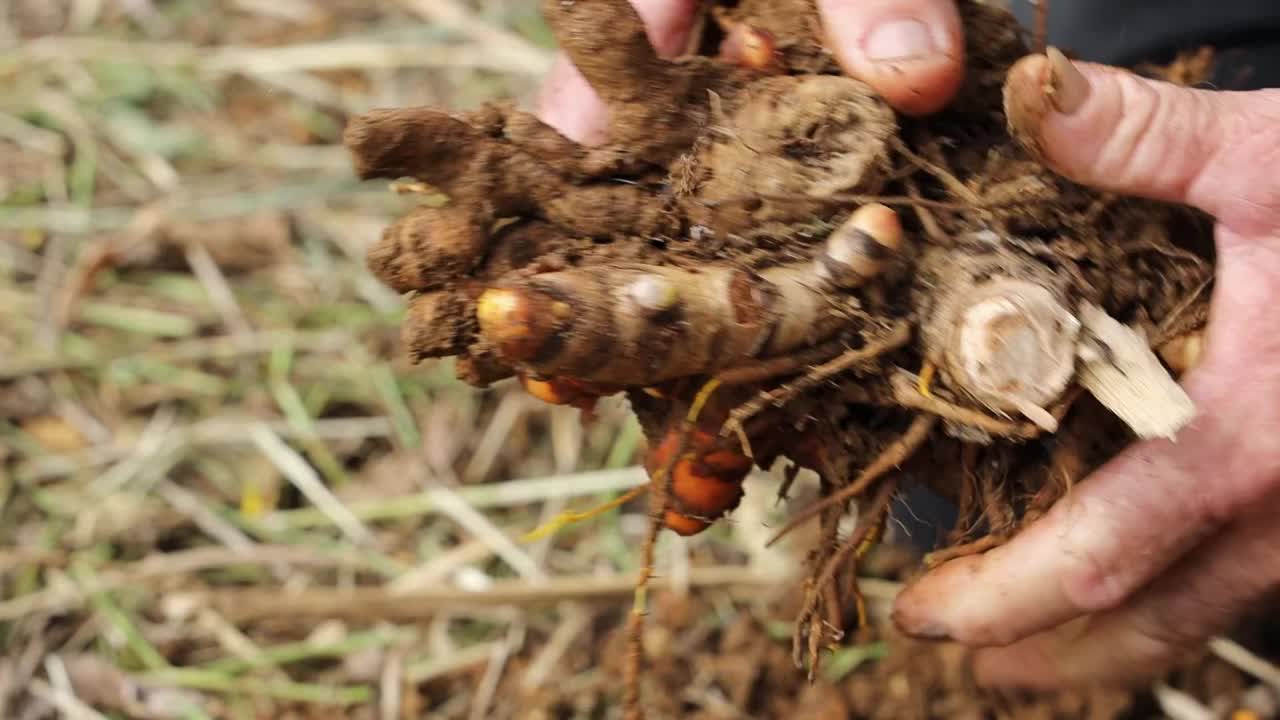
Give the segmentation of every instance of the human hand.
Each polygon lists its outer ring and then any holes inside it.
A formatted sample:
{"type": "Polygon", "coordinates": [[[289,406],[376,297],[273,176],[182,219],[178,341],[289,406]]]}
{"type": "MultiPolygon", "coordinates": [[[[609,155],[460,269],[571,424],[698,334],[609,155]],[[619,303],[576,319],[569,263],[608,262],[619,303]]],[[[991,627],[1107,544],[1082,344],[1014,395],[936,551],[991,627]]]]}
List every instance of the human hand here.
{"type": "Polygon", "coordinates": [[[1058,687],[1097,682],[1147,681],[1217,634],[1280,585],[1280,365],[1280,175],[1280,90],[1231,93],[1194,90],[1144,80],[1118,70],[1070,61],[1053,51],[1024,59],[1010,73],[1007,96],[1011,122],[1056,170],[1075,181],[1108,191],[1185,203],[1202,209],[1216,219],[1217,272],[1205,353],[1182,383],[1198,406],[1198,418],[1173,441],[1149,441],[1133,446],[1077,486],[1046,515],[1008,543],[987,553],[948,562],[907,588],[896,603],[895,620],[906,633],[980,646],[973,668],[979,684],[990,686],[1058,687]]]}
{"type": "MultiPolygon", "coordinates": [[[[891,105],[907,114],[924,114],[935,111],[948,102],[962,83],[964,46],[959,17],[953,0],[819,0],[818,4],[834,55],[848,73],[873,86],[891,105]]],[[[569,138],[586,145],[599,145],[605,141],[608,121],[605,106],[564,53],[559,53],[543,88],[536,111],[539,118],[569,138]]],[[[630,0],[647,27],[651,43],[662,57],[672,57],[681,53],[691,33],[697,0],[630,0]]]]}

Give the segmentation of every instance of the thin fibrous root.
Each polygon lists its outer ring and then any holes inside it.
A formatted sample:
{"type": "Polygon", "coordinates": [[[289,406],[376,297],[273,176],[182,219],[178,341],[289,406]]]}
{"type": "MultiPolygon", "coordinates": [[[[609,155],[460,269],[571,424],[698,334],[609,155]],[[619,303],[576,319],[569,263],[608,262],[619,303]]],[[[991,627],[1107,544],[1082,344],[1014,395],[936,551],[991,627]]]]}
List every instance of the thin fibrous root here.
{"type": "Polygon", "coordinates": [[[851,587],[855,602],[856,629],[860,630],[867,627],[869,623],[869,615],[866,604],[866,600],[857,582],[856,567],[882,539],[888,520],[889,514],[887,506],[884,512],[879,513],[873,518],[866,534],[856,546],[852,556],[855,571],[853,575],[851,587]]]}
{"type": "MultiPolygon", "coordinates": [[[[797,628],[802,627],[803,621],[816,615],[817,605],[825,588],[833,582],[836,574],[844,563],[851,558],[858,558],[874,545],[876,536],[883,524],[888,513],[892,497],[897,488],[897,479],[889,478],[882,483],[866,512],[862,515],[857,529],[824,564],[814,583],[807,588],[805,600],[797,620],[797,628]]],[[[809,633],[811,654],[810,658],[809,677],[810,683],[814,679],[817,667],[813,650],[815,646],[811,627],[809,633]]],[[[864,605],[859,608],[859,623],[865,622],[866,612],[864,605]]],[[[860,601],[861,593],[855,588],[855,603],[860,601]]]]}
{"type": "Polygon", "coordinates": [[[641,720],[645,717],[641,698],[641,680],[643,672],[643,640],[644,618],[648,611],[647,594],[649,581],[652,575],[657,536],[663,525],[663,519],[668,505],[669,480],[671,469],[680,455],[673,454],[665,467],[661,468],[651,476],[649,502],[649,521],[641,548],[641,568],[636,584],[632,608],[627,623],[627,641],[628,649],[624,672],[624,706],[628,720],[641,720]]]}
{"type": "Polygon", "coordinates": [[[662,528],[671,505],[671,491],[674,468],[685,452],[689,439],[701,412],[719,385],[714,379],[703,385],[688,408],[676,446],[664,464],[650,476],[649,521],[641,551],[641,570],[637,580],[633,606],[628,622],[628,653],[624,671],[624,707],[628,720],[643,720],[644,716],[640,687],[643,667],[643,633],[644,617],[647,613],[647,596],[648,584],[652,575],[657,536],[662,528]]]}
{"type": "Polygon", "coordinates": [[[900,465],[922,446],[937,423],[938,417],[930,414],[921,414],[916,417],[901,437],[882,451],[851,484],[805,508],[791,520],[766,543],[766,547],[771,546],[787,534],[828,507],[843,503],[863,493],[877,479],[900,465]]]}
{"type": "MultiPolygon", "coordinates": [[[[800,194],[760,192],[762,193],[735,195],[713,200],[705,200],[699,201],[709,208],[755,203],[762,199],[780,203],[816,203],[832,205],[846,205],[850,203],[864,203],[871,202],[892,206],[958,211],[968,210],[970,206],[956,202],[935,200],[907,195],[886,195],[862,193],[836,193],[818,198],[800,194]]],[[[978,207],[995,209],[1005,206],[1000,203],[982,203],[978,207]]]]}
{"type": "Polygon", "coordinates": [[[893,144],[894,150],[905,157],[913,164],[931,174],[938,180],[967,207],[975,209],[982,207],[982,201],[977,194],[956,177],[952,172],[922,157],[914,152],[901,140],[895,140],[893,144]]]}
{"type": "Polygon", "coordinates": [[[959,558],[983,553],[1004,543],[1007,538],[1003,535],[993,534],[988,534],[974,541],[937,550],[925,555],[922,562],[926,569],[931,570],[946,562],[959,558]]]}
{"type": "Polygon", "coordinates": [[[721,371],[714,376],[725,385],[749,385],[786,375],[796,374],[816,364],[825,362],[843,353],[847,346],[843,340],[836,340],[788,355],[773,358],[721,371]]]}
{"type": "MultiPolygon", "coordinates": [[[[901,406],[931,414],[952,422],[973,427],[994,436],[1023,439],[1034,438],[1044,433],[1042,426],[1032,422],[1016,422],[1000,419],[974,409],[964,407],[945,400],[931,393],[927,395],[919,393],[919,380],[913,380],[907,372],[899,371],[889,378],[894,401],[901,406]]],[[[1078,395],[1078,389],[1071,389],[1049,413],[1057,423],[1070,406],[1070,401],[1078,395]]]]}
{"type": "Polygon", "coordinates": [[[859,209],[831,235],[812,260],[753,272],[724,264],[702,270],[637,264],[575,269],[541,274],[489,288],[478,299],[477,314],[481,338],[495,346],[505,361],[544,377],[566,377],[621,386],[646,386],[681,377],[700,375],[762,358],[786,355],[832,336],[848,325],[849,319],[830,302],[835,292],[857,288],[874,278],[902,242],[902,230],[892,209],[870,204],[859,209]]]}
{"type": "Polygon", "coordinates": [[[1202,334],[1207,320],[1208,305],[1197,303],[1202,294],[1212,286],[1213,276],[1206,278],[1183,298],[1178,303],[1159,324],[1151,340],[1154,346],[1160,347],[1181,337],[1202,334]]]}
{"type": "MultiPolygon", "coordinates": [[[[804,584],[804,598],[816,589],[816,579],[826,561],[836,550],[840,524],[845,512],[845,507],[832,505],[822,514],[819,538],[807,556],[809,571],[804,584]]],[[[824,621],[816,611],[808,618],[796,616],[792,652],[793,662],[797,668],[804,668],[804,650],[808,650],[809,668],[816,669],[819,663],[824,621]]],[[[836,591],[834,584],[829,584],[828,588],[821,592],[822,597],[832,610],[838,610],[838,598],[830,598],[836,591]]],[[[830,491],[828,482],[824,478],[822,486],[824,492],[830,491]]]]}
{"type": "Polygon", "coordinates": [[[789,400],[861,363],[867,362],[904,346],[911,339],[911,325],[905,321],[901,321],[883,337],[859,349],[847,351],[835,358],[817,367],[813,371],[794,382],[762,394],[733,410],[721,431],[721,436],[726,437],[737,432],[746,421],[769,406],[780,406],[789,400]]]}

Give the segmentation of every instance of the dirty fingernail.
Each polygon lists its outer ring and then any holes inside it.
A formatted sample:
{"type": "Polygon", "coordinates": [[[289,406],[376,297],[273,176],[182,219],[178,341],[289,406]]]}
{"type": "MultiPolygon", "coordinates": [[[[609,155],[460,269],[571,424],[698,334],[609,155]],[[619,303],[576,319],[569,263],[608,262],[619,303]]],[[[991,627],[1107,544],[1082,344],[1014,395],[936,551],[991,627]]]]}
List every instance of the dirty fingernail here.
{"type": "Polygon", "coordinates": [[[885,22],[872,30],[867,36],[864,42],[864,51],[868,59],[874,62],[913,60],[936,54],[936,49],[930,29],[923,23],[917,20],[906,19],[885,22]]]}
{"type": "Polygon", "coordinates": [[[1050,67],[1049,100],[1060,113],[1071,115],[1083,105],[1089,94],[1090,88],[1088,80],[1072,62],[1058,49],[1050,47],[1046,52],[1050,67]]]}

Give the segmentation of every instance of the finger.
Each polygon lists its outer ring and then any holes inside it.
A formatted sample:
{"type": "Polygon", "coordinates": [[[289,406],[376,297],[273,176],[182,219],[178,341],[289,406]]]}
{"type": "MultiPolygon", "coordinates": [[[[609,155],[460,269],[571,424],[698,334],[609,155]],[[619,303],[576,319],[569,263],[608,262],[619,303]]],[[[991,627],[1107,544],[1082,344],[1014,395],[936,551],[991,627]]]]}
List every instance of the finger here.
{"type": "Polygon", "coordinates": [[[1209,451],[1193,437],[1184,437],[1177,447],[1169,443],[1147,443],[1128,450],[1071,491],[1044,516],[1003,545],[981,555],[949,561],[906,588],[895,603],[894,620],[907,635],[951,639],[974,646],[1005,645],[1085,614],[1116,606],[1162,568],[1166,567],[1219,523],[1204,508],[1205,493],[1184,448],[1195,444],[1203,454],[1209,451]],[[1141,556],[1136,558],[1133,548],[1142,548],[1141,556]]]}
{"type": "Polygon", "coordinates": [[[1280,320],[1272,309],[1276,288],[1280,286],[1280,254],[1273,243],[1236,241],[1219,254],[1219,281],[1212,303],[1208,349],[1201,366],[1187,375],[1183,384],[1199,408],[1199,416],[1172,441],[1151,441],[1131,446],[1076,487],[1044,516],[1006,544],[983,555],[950,561],[910,586],[897,601],[894,618],[906,634],[952,638],[971,645],[1004,645],[1083,615],[1116,607],[1237,513],[1255,504],[1280,474],[1280,414],[1273,399],[1280,393],[1280,320]]]}
{"type": "Polygon", "coordinates": [[[1005,648],[985,649],[975,655],[974,675],[979,684],[988,687],[1057,688],[1099,683],[1141,685],[1199,650],[1207,639],[1230,628],[1230,623],[1280,586],[1280,553],[1275,552],[1276,531],[1273,518],[1280,509],[1280,496],[1275,496],[1231,528],[1199,548],[1169,573],[1137,595],[1131,603],[1072,627],[1033,637],[1005,648]]]}
{"type": "Polygon", "coordinates": [[[895,108],[907,114],[920,115],[936,111],[951,100],[964,79],[964,42],[959,15],[953,0],[819,0],[818,6],[823,19],[830,47],[845,71],[871,85],[895,108]]]}
{"type": "Polygon", "coordinates": [[[698,0],[630,0],[645,25],[647,34],[658,55],[665,58],[672,58],[682,53],[688,40],[693,25],[698,0]]]}
{"type": "Polygon", "coordinates": [[[1280,187],[1268,173],[1280,156],[1280,92],[1269,90],[1244,93],[1197,90],[1141,78],[1125,71],[1087,63],[1074,63],[1052,48],[1046,55],[1034,55],[1023,59],[1010,71],[1005,90],[1006,108],[1014,134],[1068,178],[1103,189],[1193,205],[1215,216],[1219,221],[1242,235],[1259,235],[1275,229],[1280,217],[1280,187]]]}
{"type": "MultiPolygon", "coordinates": [[[[564,52],[558,51],[537,102],[536,115],[543,121],[571,139],[586,145],[599,145],[607,140],[608,115],[606,106],[581,73],[577,70],[564,52]]],[[[681,53],[691,32],[695,14],[696,0],[629,0],[643,21],[649,39],[659,56],[670,58],[681,53]]]]}
{"type": "Polygon", "coordinates": [[[583,145],[596,146],[603,144],[607,140],[608,118],[607,107],[582,75],[563,52],[557,52],[551,69],[545,81],[537,103],[536,116],[568,138],[583,145]]]}

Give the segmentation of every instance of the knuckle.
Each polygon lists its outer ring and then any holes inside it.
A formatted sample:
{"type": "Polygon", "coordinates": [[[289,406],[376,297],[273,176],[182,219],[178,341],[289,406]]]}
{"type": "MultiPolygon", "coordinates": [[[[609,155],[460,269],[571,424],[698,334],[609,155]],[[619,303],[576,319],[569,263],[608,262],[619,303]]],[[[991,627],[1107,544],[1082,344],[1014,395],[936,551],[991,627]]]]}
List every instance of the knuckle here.
{"type": "Polygon", "coordinates": [[[1108,610],[1121,605],[1134,590],[1134,573],[1124,571],[1134,559],[1129,550],[1139,538],[1124,535],[1139,530],[1127,519],[1142,513],[1136,498],[1095,497],[1074,500],[1073,516],[1065,519],[1067,530],[1059,550],[1065,555],[1062,572],[1058,576],[1059,592],[1075,610],[1086,613],[1108,610]]]}
{"type": "Polygon", "coordinates": [[[1150,624],[1135,628],[1135,633],[1124,646],[1123,652],[1128,665],[1137,668],[1142,668],[1146,673],[1155,674],[1193,655],[1202,644],[1202,640],[1193,642],[1190,638],[1174,629],[1150,624]]]}
{"type": "Polygon", "coordinates": [[[1126,644],[1126,650],[1131,660],[1155,667],[1175,663],[1199,652],[1209,635],[1202,624],[1193,621],[1194,616],[1203,610],[1203,599],[1183,592],[1166,602],[1150,604],[1134,613],[1132,625],[1133,636],[1131,642],[1126,644]],[[1187,607],[1188,602],[1198,607],[1192,608],[1187,607]]]}
{"type": "Polygon", "coordinates": [[[1058,580],[1060,593],[1079,612],[1090,613],[1116,609],[1196,543],[1227,524],[1238,510],[1220,487],[1204,482],[1193,467],[1177,462],[1177,458],[1163,454],[1159,446],[1136,448],[1115,480],[1123,481],[1124,489],[1112,487],[1113,492],[1080,501],[1079,517],[1069,518],[1062,551],[1068,556],[1058,580]]]}
{"type": "Polygon", "coordinates": [[[1172,186],[1175,193],[1183,189],[1176,186],[1190,180],[1190,175],[1182,172],[1170,160],[1170,150],[1183,141],[1179,127],[1189,122],[1185,104],[1193,101],[1190,94],[1172,86],[1162,86],[1125,74],[1114,74],[1117,96],[1116,124],[1105,140],[1099,152],[1099,159],[1107,174],[1126,186],[1150,185],[1152,179],[1171,175],[1171,182],[1154,184],[1165,187],[1172,186]]]}
{"type": "Polygon", "coordinates": [[[1109,553],[1093,548],[1085,548],[1076,553],[1074,569],[1064,574],[1060,581],[1062,594],[1074,607],[1083,612],[1098,612],[1116,608],[1128,598],[1132,589],[1124,583],[1114,567],[1115,562],[1109,553]]]}
{"type": "Polygon", "coordinates": [[[1280,184],[1271,179],[1269,172],[1280,160],[1280,90],[1261,90],[1247,93],[1216,93],[1197,91],[1193,93],[1203,105],[1201,112],[1210,119],[1210,127],[1198,135],[1202,148],[1202,172],[1191,190],[1193,200],[1236,230],[1248,234],[1260,234],[1280,230],[1280,184]]]}

